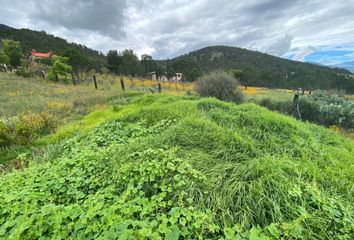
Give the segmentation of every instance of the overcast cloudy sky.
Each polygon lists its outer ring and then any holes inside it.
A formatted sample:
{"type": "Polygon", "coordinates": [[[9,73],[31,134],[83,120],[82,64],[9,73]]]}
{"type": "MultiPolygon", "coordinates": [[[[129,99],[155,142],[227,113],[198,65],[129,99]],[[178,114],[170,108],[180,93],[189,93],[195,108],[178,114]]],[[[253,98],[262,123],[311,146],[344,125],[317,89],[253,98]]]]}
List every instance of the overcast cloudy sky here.
{"type": "Polygon", "coordinates": [[[228,0],[167,0],[156,1],[148,0],[54,0],[25,0],[0,0],[0,23],[13,27],[43,30],[47,32],[74,42],[81,43],[105,53],[110,49],[132,49],[140,55],[144,53],[152,54],[154,58],[169,58],[210,45],[228,45],[241,47],[302,61],[314,61],[325,64],[334,64],[347,61],[354,61],[354,0],[240,0],[236,1],[228,0]]]}

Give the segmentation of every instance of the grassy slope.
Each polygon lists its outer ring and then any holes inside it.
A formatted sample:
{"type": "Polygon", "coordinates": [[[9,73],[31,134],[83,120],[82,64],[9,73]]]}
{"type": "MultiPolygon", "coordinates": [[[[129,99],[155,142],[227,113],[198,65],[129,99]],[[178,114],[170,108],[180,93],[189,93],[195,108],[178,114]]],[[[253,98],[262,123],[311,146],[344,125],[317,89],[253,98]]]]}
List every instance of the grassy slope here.
{"type": "Polygon", "coordinates": [[[117,108],[117,112],[109,116],[109,121],[68,140],[59,140],[64,136],[70,136],[70,131],[63,130],[63,135],[48,136],[52,143],[33,156],[33,165],[26,169],[7,174],[0,179],[0,237],[28,238],[33,239],[40,236],[70,238],[101,238],[105,239],[128,236],[135,238],[149,237],[153,239],[163,238],[176,239],[181,235],[187,238],[217,238],[221,236],[231,239],[236,237],[273,239],[277,238],[294,239],[300,238],[313,239],[353,239],[353,210],[350,206],[354,199],[354,147],[353,143],[327,129],[311,124],[303,123],[252,104],[246,104],[238,106],[213,99],[197,99],[167,95],[146,95],[117,108]]]}
{"type": "MultiPolygon", "coordinates": [[[[98,78],[99,90],[95,90],[91,82],[74,86],[70,84],[60,84],[35,78],[25,79],[12,74],[0,73],[0,121],[12,123],[16,121],[19,117],[26,116],[33,114],[50,114],[53,126],[63,126],[73,121],[81,118],[85,115],[99,108],[102,112],[109,111],[108,105],[118,99],[121,93],[120,88],[114,86],[107,81],[103,81],[102,78],[98,78]]],[[[0,149],[0,164],[13,160],[16,156],[27,148],[23,146],[11,146],[10,148],[0,149]]],[[[90,120],[99,123],[99,119],[92,116],[90,120]]],[[[84,126],[94,125],[89,119],[84,126]]],[[[31,124],[35,125],[36,121],[31,124]]]]}
{"type": "MultiPolygon", "coordinates": [[[[45,116],[50,116],[50,123],[55,127],[61,127],[54,136],[38,140],[35,144],[41,144],[56,138],[62,138],[76,133],[78,129],[89,129],[96,125],[113,117],[116,115],[109,106],[120,99],[121,89],[120,82],[121,76],[117,76],[104,74],[96,74],[99,90],[95,90],[92,81],[92,73],[83,75],[84,81],[74,86],[71,84],[56,83],[49,81],[44,81],[38,78],[31,78],[25,79],[15,75],[0,72],[0,122],[8,122],[11,126],[16,122],[21,122],[21,117],[31,118],[45,114],[45,116]],[[95,110],[99,110],[98,112],[91,114],[83,120],[72,123],[74,121],[95,110]]],[[[0,149],[0,170],[5,166],[17,159],[16,157],[23,152],[28,151],[29,146],[15,145],[0,149]]],[[[145,81],[124,77],[126,89],[130,91],[133,90],[146,91],[150,92],[150,88],[157,88],[157,81],[145,81]]],[[[171,92],[184,95],[184,91],[192,89],[192,84],[171,83],[163,82],[161,84],[164,92],[171,92]]],[[[31,120],[28,124],[36,126],[40,122],[31,120]]],[[[33,136],[34,140],[39,136],[33,136]]],[[[53,129],[49,129],[48,131],[53,131],[53,129]]]]}
{"type": "Polygon", "coordinates": [[[92,83],[91,85],[83,84],[74,86],[70,84],[60,84],[35,78],[26,79],[10,74],[0,73],[0,117],[4,117],[7,118],[30,112],[40,113],[46,111],[57,116],[61,122],[68,120],[72,120],[88,113],[93,106],[104,104],[111,98],[119,94],[120,93],[119,88],[115,88],[101,84],[99,84],[100,90],[95,90],[92,83]]]}

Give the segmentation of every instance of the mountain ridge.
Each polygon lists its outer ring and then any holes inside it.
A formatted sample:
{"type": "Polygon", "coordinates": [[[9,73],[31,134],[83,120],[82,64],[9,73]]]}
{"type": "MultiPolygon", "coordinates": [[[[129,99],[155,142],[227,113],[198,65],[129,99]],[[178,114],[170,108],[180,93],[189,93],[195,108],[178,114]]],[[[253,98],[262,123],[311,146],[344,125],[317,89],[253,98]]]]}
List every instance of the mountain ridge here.
{"type": "Polygon", "coordinates": [[[350,62],[339,63],[341,64],[336,64],[335,67],[342,68],[347,70],[353,73],[354,73],[354,61],[348,61],[350,62]]]}
{"type": "Polygon", "coordinates": [[[67,49],[72,48],[77,49],[83,56],[87,58],[89,66],[98,70],[106,64],[106,60],[104,54],[96,50],[89,48],[84,45],[71,42],[71,43],[64,39],[47,33],[43,30],[39,31],[23,28],[19,29],[10,27],[4,24],[0,24],[0,39],[12,39],[20,42],[22,47],[23,53],[26,55],[30,53],[34,49],[40,52],[47,52],[52,51],[59,55],[63,55],[67,49]]]}
{"type": "Polygon", "coordinates": [[[243,74],[240,80],[243,85],[258,86],[276,88],[295,88],[300,87],[310,89],[326,89],[337,88],[344,89],[350,92],[354,92],[354,81],[346,77],[350,72],[344,69],[333,68],[326,66],[322,66],[315,64],[290,60],[259,52],[237,47],[218,45],[220,46],[211,46],[196,50],[169,60],[161,61],[168,66],[172,66],[178,73],[180,71],[184,73],[182,67],[187,68],[189,72],[192,68],[198,68],[203,74],[218,70],[227,71],[234,69],[242,70],[243,74]]]}
{"type": "MultiPolygon", "coordinates": [[[[260,52],[232,46],[217,45],[205,47],[176,57],[171,59],[161,60],[157,60],[160,65],[165,66],[169,72],[181,72],[188,78],[192,75],[196,76],[202,74],[206,74],[212,71],[229,71],[233,69],[237,69],[242,70],[241,83],[245,85],[266,87],[273,88],[296,88],[300,87],[308,89],[328,89],[337,88],[345,90],[350,93],[354,93],[354,79],[346,77],[352,73],[348,70],[337,68],[332,68],[328,66],[321,66],[317,64],[302,62],[286,59],[260,52]]],[[[27,29],[16,29],[0,23],[0,39],[10,38],[21,42],[25,54],[28,54],[33,48],[38,51],[47,52],[51,50],[60,55],[62,55],[69,48],[75,48],[84,56],[88,59],[88,69],[93,68],[99,71],[108,64],[104,54],[96,50],[89,48],[84,45],[75,43],[70,43],[65,39],[49,34],[44,31],[38,31],[27,29]]]]}

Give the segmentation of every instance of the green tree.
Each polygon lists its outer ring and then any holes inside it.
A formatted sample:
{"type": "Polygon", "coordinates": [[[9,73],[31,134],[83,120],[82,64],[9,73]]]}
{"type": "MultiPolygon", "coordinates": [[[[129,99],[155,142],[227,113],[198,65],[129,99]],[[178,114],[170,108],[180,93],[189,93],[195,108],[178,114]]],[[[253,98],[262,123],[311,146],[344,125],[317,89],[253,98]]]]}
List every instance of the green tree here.
{"type": "Polygon", "coordinates": [[[167,69],[166,74],[168,78],[169,78],[173,77],[176,73],[175,69],[172,67],[171,66],[167,66],[167,69]]]}
{"type": "Polygon", "coordinates": [[[231,75],[235,78],[239,80],[241,80],[241,78],[242,78],[244,74],[242,70],[238,69],[232,69],[230,72],[231,75]]]}
{"type": "Polygon", "coordinates": [[[4,39],[3,41],[2,39],[2,46],[4,53],[8,56],[10,65],[14,67],[20,66],[21,64],[21,60],[23,56],[22,49],[20,43],[20,42],[8,39],[4,39]]]}
{"type": "Polygon", "coordinates": [[[151,72],[154,67],[154,62],[151,55],[145,54],[144,53],[141,57],[141,64],[144,68],[144,74],[146,74],[150,72],[151,72]]]}
{"type": "Polygon", "coordinates": [[[64,54],[64,56],[68,58],[68,63],[72,68],[73,70],[77,75],[80,71],[84,71],[85,68],[86,70],[88,66],[88,62],[87,58],[82,55],[77,49],[73,48],[68,48],[64,54]]]}
{"type": "Polygon", "coordinates": [[[64,76],[66,80],[67,78],[72,72],[72,67],[68,64],[69,58],[66,57],[56,56],[54,58],[54,63],[52,67],[50,68],[48,76],[48,79],[57,81],[58,79],[59,81],[59,76],[64,76]]]}
{"type": "Polygon", "coordinates": [[[9,64],[9,58],[1,48],[0,51],[0,63],[9,64]]]}
{"type": "Polygon", "coordinates": [[[195,67],[188,73],[186,80],[190,82],[192,82],[196,80],[197,78],[201,76],[201,72],[195,67]]]}
{"type": "Polygon", "coordinates": [[[122,61],[122,57],[118,54],[117,50],[110,50],[107,54],[106,58],[107,60],[107,66],[110,71],[117,74],[118,72],[118,68],[120,64],[121,66],[122,61]]]}
{"type": "Polygon", "coordinates": [[[197,74],[201,72],[200,71],[195,60],[193,59],[179,59],[177,60],[173,60],[169,66],[170,67],[176,72],[181,73],[185,76],[186,76],[188,81],[192,81],[196,80],[197,77],[201,75],[202,74],[197,74]],[[189,80],[188,77],[189,76],[193,78],[193,80],[189,80]]]}
{"type": "Polygon", "coordinates": [[[141,76],[143,73],[143,67],[140,62],[136,54],[131,49],[127,49],[120,53],[122,58],[122,61],[118,68],[119,72],[120,73],[126,75],[137,75],[141,76]]]}

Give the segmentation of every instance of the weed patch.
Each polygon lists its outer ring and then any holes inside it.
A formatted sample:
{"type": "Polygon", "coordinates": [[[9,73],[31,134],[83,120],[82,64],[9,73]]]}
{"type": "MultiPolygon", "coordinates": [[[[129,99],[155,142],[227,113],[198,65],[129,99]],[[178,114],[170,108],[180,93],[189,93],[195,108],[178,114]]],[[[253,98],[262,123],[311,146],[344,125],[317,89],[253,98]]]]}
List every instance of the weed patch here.
{"type": "Polygon", "coordinates": [[[40,237],[74,239],[280,239],[354,239],[354,214],[352,204],[354,200],[354,143],[327,129],[308,123],[304,123],[253,104],[236,105],[212,99],[204,99],[157,94],[153,95],[133,97],[118,109],[111,108],[95,112],[83,119],[84,124],[76,123],[43,140],[42,152],[34,156],[27,156],[30,165],[21,171],[13,171],[0,177],[0,238],[35,239],[40,237]]]}

